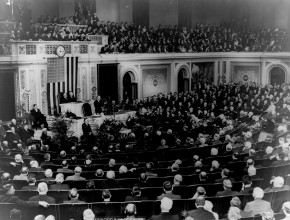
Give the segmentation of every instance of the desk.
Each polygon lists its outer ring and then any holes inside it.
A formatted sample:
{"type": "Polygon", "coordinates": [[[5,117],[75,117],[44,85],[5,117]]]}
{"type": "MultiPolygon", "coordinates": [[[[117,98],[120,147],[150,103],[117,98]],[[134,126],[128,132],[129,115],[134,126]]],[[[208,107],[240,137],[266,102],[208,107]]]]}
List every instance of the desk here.
{"type": "MultiPolygon", "coordinates": [[[[83,107],[84,102],[73,102],[69,103],[66,103],[60,104],[61,110],[61,112],[65,112],[69,109],[70,109],[72,113],[76,114],[77,117],[84,117],[83,111],[82,107],[83,107]]],[[[96,113],[93,111],[95,111],[94,106],[94,101],[92,101],[87,103],[91,105],[92,114],[96,113]]]]}
{"type": "MultiPolygon", "coordinates": [[[[102,115],[98,117],[96,116],[86,117],[88,120],[92,130],[93,134],[96,135],[96,128],[100,126],[104,121],[105,119],[114,118],[117,120],[119,120],[124,123],[125,123],[129,116],[131,116],[135,115],[136,111],[129,111],[127,112],[118,112],[114,114],[116,115],[102,115]]],[[[75,136],[79,138],[83,135],[82,126],[83,122],[84,124],[84,120],[83,118],[81,119],[66,119],[72,122],[69,130],[69,133],[73,132],[72,136],[75,136]]],[[[52,123],[53,119],[54,116],[51,116],[47,118],[48,126],[50,127],[52,123]]],[[[78,103],[76,104],[80,104],[82,103],[78,103]]],[[[67,103],[70,104],[72,103],[67,103]]]]}

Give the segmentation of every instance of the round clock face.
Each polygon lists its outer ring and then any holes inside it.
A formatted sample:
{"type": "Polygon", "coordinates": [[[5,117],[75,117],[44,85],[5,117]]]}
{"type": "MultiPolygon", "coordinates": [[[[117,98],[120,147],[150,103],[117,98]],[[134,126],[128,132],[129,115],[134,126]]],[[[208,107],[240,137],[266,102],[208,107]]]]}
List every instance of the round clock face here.
{"type": "Polygon", "coordinates": [[[63,57],[65,54],[65,48],[62,46],[58,46],[56,49],[56,55],[60,57],[63,57]]]}

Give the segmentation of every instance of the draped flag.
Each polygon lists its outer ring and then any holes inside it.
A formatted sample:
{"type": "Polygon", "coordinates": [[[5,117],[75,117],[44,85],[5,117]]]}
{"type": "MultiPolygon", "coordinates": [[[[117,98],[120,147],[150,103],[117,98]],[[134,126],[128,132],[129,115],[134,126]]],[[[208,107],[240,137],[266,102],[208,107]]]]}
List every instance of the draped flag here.
{"type": "Polygon", "coordinates": [[[47,88],[48,106],[48,110],[49,114],[59,114],[60,112],[59,99],[60,101],[60,93],[72,91],[76,97],[77,88],[78,68],[78,57],[66,57],[62,58],[47,58],[47,88]]]}

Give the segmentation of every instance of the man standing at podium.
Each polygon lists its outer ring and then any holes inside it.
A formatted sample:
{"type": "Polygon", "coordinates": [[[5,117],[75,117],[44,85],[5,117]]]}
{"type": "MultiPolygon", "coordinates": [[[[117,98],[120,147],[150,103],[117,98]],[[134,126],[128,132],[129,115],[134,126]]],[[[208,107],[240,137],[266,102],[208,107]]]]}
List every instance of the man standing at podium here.
{"type": "Polygon", "coordinates": [[[102,107],[103,109],[103,103],[100,96],[97,96],[97,98],[94,103],[95,111],[96,114],[101,114],[103,111],[102,107]]]}

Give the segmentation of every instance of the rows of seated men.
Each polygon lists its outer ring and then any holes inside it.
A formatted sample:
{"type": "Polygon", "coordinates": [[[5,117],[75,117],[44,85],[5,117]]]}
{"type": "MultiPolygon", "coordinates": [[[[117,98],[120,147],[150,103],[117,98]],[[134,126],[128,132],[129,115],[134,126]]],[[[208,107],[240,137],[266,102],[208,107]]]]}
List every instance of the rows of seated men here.
{"type": "MultiPolygon", "coordinates": [[[[128,197],[131,189],[122,191],[117,178],[138,178],[140,190],[145,192],[145,196],[152,195],[145,191],[154,192],[155,180],[161,177],[156,190],[152,199],[161,199],[162,190],[169,198],[172,194],[173,199],[190,198],[198,185],[203,186],[202,193],[209,192],[209,196],[230,196],[243,194],[241,183],[244,187],[259,186],[265,189],[266,193],[273,193],[269,200],[275,205],[277,201],[272,199],[274,193],[270,191],[289,190],[285,183],[285,178],[288,173],[288,165],[290,136],[288,134],[287,126],[279,126],[275,129],[275,121],[282,117],[276,113],[282,107],[287,104],[289,95],[279,91],[287,91],[287,86],[277,87],[267,87],[252,85],[229,84],[216,87],[207,85],[202,86],[191,93],[178,95],[153,97],[146,109],[146,114],[143,110],[133,118],[129,119],[127,125],[131,127],[133,132],[130,136],[136,140],[133,147],[117,147],[118,137],[113,135],[109,126],[106,131],[111,142],[93,144],[77,143],[72,147],[65,146],[55,151],[49,151],[49,145],[38,148],[34,145],[29,149],[24,150],[5,146],[2,153],[3,157],[3,187],[16,175],[26,176],[33,189],[40,191],[39,186],[49,189],[51,185],[64,184],[67,190],[75,186],[80,189],[94,187],[98,192],[102,192],[105,198],[109,197],[116,201],[112,192],[123,193],[128,197]],[[231,116],[228,111],[220,112],[229,102],[257,103],[259,98],[269,100],[271,105],[258,106],[254,114],[243,115],[237,119],[231,116]],[[201,107],[206,107],[201,100],[196,102],[191,97],[202,96],[210,103],[214,101],[215,92],[220,100],[228,96],[213,115],[199,114],[201,107]],[[180,107],[176,126],[167,122],[175,116],[173,112],[176,107],[163,104],[175,97],[180,107]],[[267,132],[274,134],[273,138],[268,137],[265,141],[259,142],[258,137],[264,129],[265,125],[267,132]],[[69,181],[86,179],[95,181],[87,181],[85,186],[70,185],[69,181]],[[155,118],[152,122],[153,126],[148,126],[146,117],[155,118]],[[241,93],[243,98],[234,99],[237,91],[241,93]],[[54,181],[61,180],[54,184],[49,184],[49,179],[54,181]],[[248,95],[256,94],[252,102],[248,95]],[[96,175],[84,177],[85,172],[96,175]],[[258,181],[260,173],[264,181],[258,181]],[[265,116],[263,108],[269,110],[265,116]],[[278,176],[271,181],[269,186],[272,175],[278,176]],[[185,194],[186,190],[191,192],[189,196],[185,194]],[[50,174],[41,177],[44,172],[50,174]],[[214,188],[214,182],[220,183],[214,188]],[[210,117],[213,118],[209,121],[204,121],[210,117]],[[205,93],[211,94],[209,99],[205,93]],[[13,161],[4,159],[11,157],[13,161]],[[193,107],[187,103],[194,103],[193,107]],[[183,178],[185,184],[182,188],[183,178]],[[200,129],[201,126],[208,129],[200,129]],[[220,114],[217,118],[213,116],[220,114]],[[42,153],[43,157],[39,158],[42,153]],[[144,129],[140,129],[142,125],[144,129]],[[34,154],[37,158],[33,158],[34,154]],[[74,174],[70,174],[73,170],[74,174]]],[[[281,207],[275,208],[275,212],[281,211],[281,207]]],[[[282,120],[288,120],[283,115],[282,120]]],[[[248,188],[250,195],[252,189],[248,188]]],[[[7,186],[10,192],[11,187],[7,186]]]]}
{"type": "Polygon", "coordinates": [[[172,52],[183,53],[187,52],[191,53],[196,52],[228,52],[232,51],[239,52],[278,52],[282,51],[286,41],[285,35],[286,31],[278,28],[252,28],[246,23],[241,24],[237,21],[226,23],[221,22],[217,24],[202,24],[198,23],[190,28],[174,26],[166,26],[150,27],[132,24],[125,22],[117,23],[108,21],[107,23],[101,21],[95,16],[90,18],[86,27],[81,27],[74,33],[70,32],[69,27],[64,27],[59,30],[57,25],[53,24],[46,26],[40,26],[36,29],[32,24],[30,29],[24,29],[20,22],[14,31],[11,32],[10,40],[25,40],[64,41],[85,41],[89,40],[88,35],[109,35],[109,44],[102,48],[101,53],[165,53],[172,52]]]}

